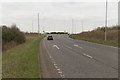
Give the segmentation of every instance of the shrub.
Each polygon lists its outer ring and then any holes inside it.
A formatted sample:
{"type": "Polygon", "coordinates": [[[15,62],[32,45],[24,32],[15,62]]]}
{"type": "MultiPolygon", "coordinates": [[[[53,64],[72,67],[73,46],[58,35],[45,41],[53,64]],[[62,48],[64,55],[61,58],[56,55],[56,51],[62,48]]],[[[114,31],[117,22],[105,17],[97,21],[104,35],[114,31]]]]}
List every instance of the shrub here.
{"type": "MultiPolygon", "coordinates": [[[[20,44],[25,42],[25,37],[24,33],[19,30],[16,26],[17,25],[13,25],[10,27],[8,27],[4,25],[3,27],[2,25],[2,46],[3,46],[7,45],[8,43],[15,42],[16,44],[20,44]]],[[[5,47],[3,47],[3,48],[4,48],[5,47]]]]}
{"type": "Polygon", "coordinates": [[[25,42],[25,37],[23,33],[21,32],[20,31],[16,26],[12,26],[11,28],[11,32],[15,35],[13,35],[13,40],[16,42],[21,44],[21,43],[25,42]]]}

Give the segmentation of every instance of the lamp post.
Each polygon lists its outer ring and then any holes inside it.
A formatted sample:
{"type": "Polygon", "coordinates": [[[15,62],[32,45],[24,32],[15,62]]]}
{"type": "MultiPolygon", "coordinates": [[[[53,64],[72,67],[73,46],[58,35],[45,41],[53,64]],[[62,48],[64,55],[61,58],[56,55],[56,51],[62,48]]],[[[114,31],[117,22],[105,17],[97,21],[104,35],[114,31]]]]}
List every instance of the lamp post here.
{"type": "Polygon", "coordinates": [[[38,36],[39,34],[39,12],[38,14],[38,36]]]}
{"type": "Polygon", "coordinates": [[[73,33],[73,28],[74,20],[72,18],[72,35],[73,33]]]}
{"type": "Polygon", "coordinates": [[[107,0],[106,1],[106,10],[105,21],[105,39],[104,39],[106,42],[107,38],[106,32],[107,24],[107,4],[108,6],[107,0]]]}

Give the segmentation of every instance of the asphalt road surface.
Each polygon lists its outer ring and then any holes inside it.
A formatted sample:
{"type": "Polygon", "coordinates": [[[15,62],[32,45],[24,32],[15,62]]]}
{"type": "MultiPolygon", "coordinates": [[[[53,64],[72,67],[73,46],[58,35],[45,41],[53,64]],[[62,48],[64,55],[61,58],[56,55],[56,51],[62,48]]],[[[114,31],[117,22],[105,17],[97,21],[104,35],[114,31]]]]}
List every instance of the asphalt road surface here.
{"type": "Polygon", "coordinates": [[[47,40],[46,36],[40,44],[40,53],[41,65],[42,77],[45,78],[118,78],[118,49],[114,47],[108,46],[103,45],[89,42],[86,41],[74,40],[68,37],[68,35],[52,35],[54,39],[55,40],[47,40]]]}

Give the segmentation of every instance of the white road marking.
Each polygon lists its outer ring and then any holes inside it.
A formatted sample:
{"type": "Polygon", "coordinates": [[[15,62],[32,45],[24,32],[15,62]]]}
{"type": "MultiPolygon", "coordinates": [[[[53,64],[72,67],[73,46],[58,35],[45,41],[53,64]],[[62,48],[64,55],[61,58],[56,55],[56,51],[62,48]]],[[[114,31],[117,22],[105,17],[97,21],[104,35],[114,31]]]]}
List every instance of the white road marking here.
{"type": "Polygon", "coordinates": [[[53,58],[51,56],[48,57],[53,58]]]}
{"type": "Polygon", "coordinates": [[[78,45],[74,44],[74,46],[82,49],[84,48],[78,45]]]}
{"type": "Polygon", "coordinates": [[[90,58],[94,58],[92,56],[88,55],[86,55],[90,58]]]}
{"type": "Polygon", "coordinates": [[[75,47],[78,47],[78,45],[74,44],[75,47]]]}
{"type": "Polygon", "coordinates": [[[57,72],[60,74],[62,74],[62,71],[57,72]]]}
{"type": "Polygon", "coordinates": [[[84,52],[83,55],[86,55],[84,52]]]}
{"type": "Polygon", "coordinates": [[[56,70],[58,67],[59,66],[55,66],[56,70]]]}
{"type": "Polygon", "coordinates": [[[56,69],[59,71],[60,71],[60,69],[56,69]]]}
{"type": "Polygon", "coordinates": [[[57,45],[53,45],[53,47],[57,47],[55,48],[60,49],[57,45]]]}
{"type": "Polygon", "coordinates": [[[89,55],[84,53],[83,55],[89,57],[87,58],[91,58],[92,60],[93,57],[89,55]]]}
{"type": "Polygon", "coordinates": [[[57,62],[53,62],[55,68],[57,69],[58,73],[61,77],[61,78],[65,78],[65,76],[60,69],[60,67],[59,69],[56,63],[57,62]]]}
{"type": "Polygon", "coordinates": [[[63,74],[59,75],[63,78],[65,77],[63,74]]]}
{"type": "MultiPolygon", "coordinates": [[[[65,78],[65,75],[63,75],[62,71],[59,69],[56,63],[50,54],[45,45],[45,41],[44,44],[44,45],[47,52],[51,60],[55,67],[58,71],[58,72],[62,78],[65,78]]],[[[54,48],[55,46],[58,50],[60,48],[56,45],[53,45],[54,48]]]]}
{"type": "Polygon", "coordinates": [[[47,53],[52,61],[54,61],[54,60],[50,54],[47,48],[46,49],[45,41],[43,44],[47,52],[47,53]]]}
{"type": "MultiPolygon", "coordinates": [[[[61,68],[58,68],[57,64],[54,64],[54,67],[57,69],[58,73],[61,77],[61,78],[65,78],[65,76],[60,69],[61,68]]],[[[54,61],[54,63],[55,63],[55,62],[54,61]]]]}
{"type": "Polygon", "coordinates": [[[54,64],[54,66],[57,66],[57,64],[54,64]]]}

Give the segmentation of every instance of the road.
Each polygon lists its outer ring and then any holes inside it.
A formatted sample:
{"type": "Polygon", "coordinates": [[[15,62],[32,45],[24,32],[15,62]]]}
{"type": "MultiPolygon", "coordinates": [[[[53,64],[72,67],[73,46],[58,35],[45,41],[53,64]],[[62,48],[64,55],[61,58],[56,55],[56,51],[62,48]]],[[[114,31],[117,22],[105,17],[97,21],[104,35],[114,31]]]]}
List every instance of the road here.
{"type": "Polygon", "coordinates": [[[46,36],[40,44],[40,51],[41,65],[42,77],[45,78],[117,78],[118,76],[118,50],[117,48],[103,45],[89,42],[85,41],[78,40],[74,40],[68,37],[68,35],[63,35],[64,34],[60,35],[52,35],[54,39],[55,40],[51,41],[53,40],[49,41],[46,39],[46,36]]]}

